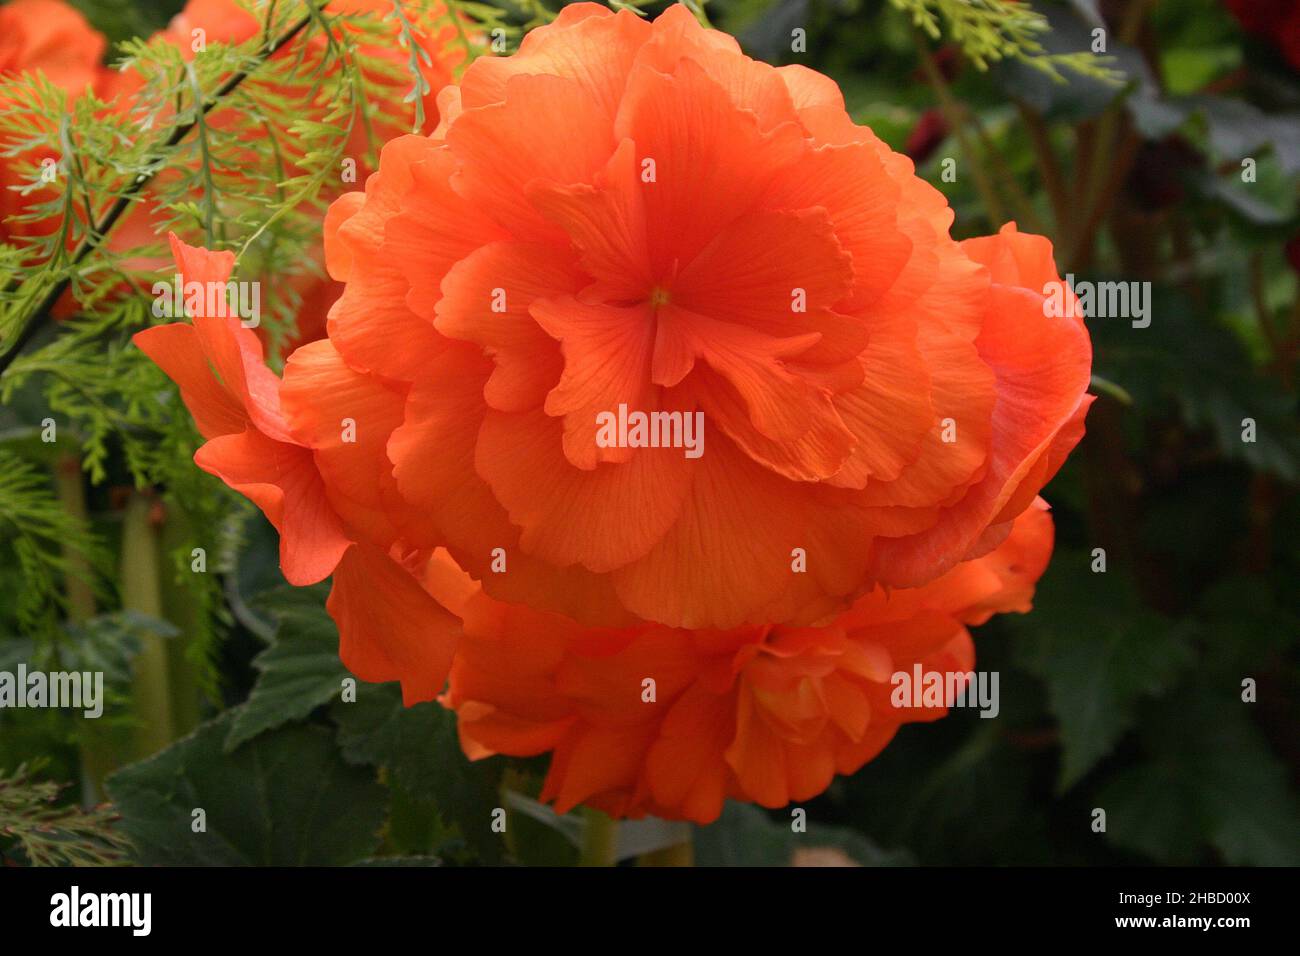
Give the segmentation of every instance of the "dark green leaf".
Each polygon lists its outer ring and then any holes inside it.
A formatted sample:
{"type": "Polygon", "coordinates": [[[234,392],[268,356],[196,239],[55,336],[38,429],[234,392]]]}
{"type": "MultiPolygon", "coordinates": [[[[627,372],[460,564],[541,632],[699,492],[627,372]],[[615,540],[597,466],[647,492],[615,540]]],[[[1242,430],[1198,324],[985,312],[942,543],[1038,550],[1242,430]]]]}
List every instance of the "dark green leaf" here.
{"type": "Polygon", "coordinates": [[[260,736],[229,754],[222,749],[239,709],[225,713],[161,753],[116,773],[108,782],[109,794],[123,816],[123,824],[146,865],[338,865],[373,854],[384,813],[386,793],[370,772],[344,763],[338,756],[333,735],[325,728],[305,725],[287,726],[260,736]],[[206,832],[193,832],[194,810],[206,812],[206,832]]]}
{"type": "Polygon", "coordinates": [[[1209,844],[1231,865],[1300,866],[1300,807],[1288,786],[1286,769],[1272,753],[1248,714],[1255,705],[1240,701],[1237,685],[1211,686],[1202,678],[1146,714],[1142,739],[1153,760],[1116,778],[1098,797],[1098,805],[1107,810],[1107,835],[1114,843],[1167,863],[1194,862],[1200,845],[1209,844]]]}
{"type": "Polygon", "coordinates": [[[467,843],[489,862],[502,858],[501,836],[491,831],[492,810],[502,805],[498,793],[501,762],[497,759],[470,763],[460,750],[454,714],[431,701],[404,708],[397,684],[359,684],[356,702],[337,702],[330,711],[339,726],[339,739],[345,759],[351,762],[385,767],[394,781],[414,798],[431,801],[448,823],[456,825],[467,843]]]}
{"type": "Polygon", "coordinates": [[[830,848],[841,851],[855,862],[864,866],[887,866],[908,865],[911,861],[906,853],[884,851],[856,831],[846,828],[809,824],[805,833],[795,833],[791,824],[774,822],[764,811],[750,805],[728,802],[721,817],[713,824],[696,828],[695,857],[698,866],[790,866],[797,851],[830,848]]]}
{"type": "MultiPolygon", "coordinates": [[[[1079,74],[1067,69],[1061,71],[1064,82],[1056,80],[1040,69],[1017,59],[1009,59],[993,65],[990,71],[1006,95],[1024,102],[1050,121],[1076,122],[1097,116],[1125,91],[1126,86],[1079,74]]],[[[1091,50],[1093,42],[1092,27],[1073,10],[1051,5],[1038,5],[1051,24],[1051,31],[1043,35],[1041,43],[1048,54],[1065,54],[1091,50]]],[[[1114,40],[1113,34],[1107,37],[1106,55],[1115,58],[1111,66],[1128,77],[1131,84],[1146,90],[1154,85],[1150,72],[1138,50],[1114,40]]]]}
{"type": "Polygon", "coordinates": [[[260,674],[251,694],[233,722],[225,746],[228,752],[266,730],[307,717],[315,708],[339,697],[343,679],[350,676],[339,660],[337,629],[325,610],[318,594],[311,590],[283,589],[257,602],[260,609],[268,611],[279,622],[273,641],[253,662],[260,674]]]}
{"type": "Polygon", "coordinates": [[[1134,724],[1138,700],[1164,692],[1178,674],[1191,663],[1194,655],[1186,627],[1138,606],[1120,569],[1093,574],[1087,554],[1061,551],[1041,583],[1035,602],[1037,613],[1017,624],[1025,635],[1022,663],[1047,684],[1049,707],[1059,723],[1063,758],[1057,786],[1064,791],[1079,781],[1134,724]]]}

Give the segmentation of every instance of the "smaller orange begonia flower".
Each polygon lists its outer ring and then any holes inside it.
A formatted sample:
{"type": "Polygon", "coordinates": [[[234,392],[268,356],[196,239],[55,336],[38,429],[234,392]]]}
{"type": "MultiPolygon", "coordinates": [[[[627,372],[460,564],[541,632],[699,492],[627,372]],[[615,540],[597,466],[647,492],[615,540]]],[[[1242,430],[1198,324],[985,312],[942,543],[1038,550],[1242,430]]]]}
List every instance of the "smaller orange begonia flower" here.
{"type": "Polygon", "coordinates": [[[57,86],[70,93],[79,93],[88,85],[95,85],[99,79],[99,65],[106,48],[106,39],[91,27],[80,12],[61,0],[13,0],[0,7],[0,75],[40,71],[57,86]]]}
{"type": "Polygon", "coordinates": [[[836,774],[851,774],[880,752],[904,723],[941,718],[951,700],[920,693],[916,677],[939,676],[930,686],[969,688],[967,703],[973,698],[974,649],[967,626],[981,624],[997,612],[1028,612],[1034,588],[1052,553],[1053,525],[1040,498],[1017,518],[1010,536],[988,555],[963,563],[922,588],[891,591],[876,589],[826,625],[801,627],[771,626],[695,632],[648,624],[626,629],[593,629],[549,613],[494,601],[440,553],[429,565],[428,586],[464,620],[464,635],[444,704],[457,710],[463,750],[473,759],[498,753],[520,756],[552,753],[542,796],[562,812],[584,803],[618,817],[651,814],[708,823],[718,816],[727,797],[774,808],[821,794],[836,774]]]}

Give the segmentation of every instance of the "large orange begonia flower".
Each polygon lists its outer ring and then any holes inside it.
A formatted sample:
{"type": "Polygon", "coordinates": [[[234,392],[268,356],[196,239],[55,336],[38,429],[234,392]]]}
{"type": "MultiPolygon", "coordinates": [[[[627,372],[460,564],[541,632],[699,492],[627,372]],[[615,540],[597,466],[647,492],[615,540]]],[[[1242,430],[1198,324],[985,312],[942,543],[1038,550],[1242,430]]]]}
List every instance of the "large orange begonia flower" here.
{"type": "MultiPolygon", "coordinates": [[[[896,700],[895,673],[967,675],[975,662],[968,626],[980,624],[997,612],[1026,611],[1052,549],[1052,524],[1041,498],[1031,502],[992,552],[957,565],[924,587],[890,590],[878,586],[835,617],[813,625],[771,623],[728,629],[685,630],[651,622],[596,628],[556,613],[493,599],[442,550],[420,549],[390,529],[401,505],[371,513],[366,482],[395,492],[374,442],[320,441],[313,452],[293,426],[297,397],[266,368],[259,339],[234,317],[214,314],[199,300],[189,322],[139,332],[134,341],[175,380],[206,441],[195,457],[199,465],[258,503],[281,534],[281,564],[290,583],[305,584],[335,575],[328,606],[340,629],[342,660],[364,680],[401,680],[407,703],[434,698],[451,678],[442,702],[457,711],[463,749],[470,756],[552,754],[543,796],[564,811],[582,802],[618,816],[655,815],[709,822],[728,797],[774,807],[820,794],[835,775],[852,773],[882,750],[903,723],[941,718],[950,702],[896,700]],[[353,453],[372,464],[349,481],[331,481],[332,463],[353,453]]],[[[328,360],[328,340],[298,349],[290,364],[368,419],[387,401],[376,385],[328,360]]],[[[225,283],[234,259],[172,241],[178,269],[186,283],[225,283]]]]}
{"type": "MultiPolygon", "coordinates": [[[[850,121],[835,83],[809,70],[758,64],[678,5],[653,22],[578,3],[529,36],[515,57],[480,57],[439,99],[444,122],[432,138],[402,137],[388,144],[364,192],[340,198],[326,223],[327,265],[347,286],[329,318],[330,362],[381,383],[403,399],[380,417],[401,422],[385,442],[398,496],[425,518],[420,540],[444,545],[494,595],[609,625],[633,617],[689,628],[817,618],[842,608],[876,583],[914,587],[995,546],[1082,435],[1091,347],[1081,320],[1044,316],[1043,283],[1058,279],[1048,240],[1007,229],[993,239],[959,245],[948,236],[952,215],[942,195],[914,175],[911,162],[850,121]],[[621,411],[703,413],[706,442],[698,459],[677,448],[610,447],[598,440],[601,416],[621,411]],[[490,572],[494,547],[511,555],[508,574],[490,572]],[[807,573],[792,570],[796,553],[807,555],[807,573]]],[[[290,363],[285,388],[303,394],[300,429],[318,430],[345,411],[321,395],[310,402],[290,363]]]]}
{"type": "MultiPolygon", "coordinates": [[[[183,325],[141,334],[140,343],[177,382],[196,417],[217,388],[235,410],[199,453],[199,463],[258,501],[281,530],[285,575],[297,584],[335,573],[330,608],[341,628],[344,663],[365,680],[401,679],[408,702],[437,695],[456,649],[457,621],[430,596],[424,569],[440,547],[495,600],[571,617],[575,626],[716,629],[824,624],[879,588],[915,588],[997,548],[1083,433],[1090,341],[1079,318],[1045,315],[1043,286],[1058,279],[1049,241],[1007,227],[994,237],[957,244],[947,234],[953,217],[942,196],[913,175],[911,163],[849,120],[834,82],[802,68],[772,68],[744,57],[729,37],[702,29],[683,7],[653,22],[579,3],[528,36],[515,57],[482,57],[438,97],[442,123],[431,137],[401,136],[388,144],[364,191],[337,200],[325,221],[327,267],[346,289],[329,314],[328,337],[295,351],[279,384],[257,372],[274,415],[212,372],[216,339],[183,325]],[[678,448],[629,447],[598,442],[600,416],[617,411],[703,413],[706,439],[697,458],[678,448]],[[286,461],[274,467],[264,442],[286,461]]],[[[232,350],[252,361],[254,335],[236,324],[221,326],[232,350]]]]}
{"type": "Polygon", "coordinates": [[[430,585],[464,620],[464,637],[444,703],[457,711],[463,749],[473,759],[499,753],[525,757],[551,751],[550,769],[541,794],[562,813],[582,803],[619,817],[651,814],[706,823],[718,817],[725,797],[775,807],[820,795],[836,774],[852,774],[884,748],[903,723],[941,718],[950,702],[933,689],[951,681],[968,706],[975,706],[974,651],[967,625],[981,624],[997,612],[1026,611],[1052,548],[1052,522],[1041,499],[1017,518],[1010,536],[991,553],[960,565],[922,588],[868,594],[834,620],[820,627],[763,626],[726,631],[684,631],[648,624],[621,630],[587,629],[556,615],[494,601],[442,559],[430,565],[430,585]],[[932,681],[930,697],[919,695],[916,673],[932,681]]]}

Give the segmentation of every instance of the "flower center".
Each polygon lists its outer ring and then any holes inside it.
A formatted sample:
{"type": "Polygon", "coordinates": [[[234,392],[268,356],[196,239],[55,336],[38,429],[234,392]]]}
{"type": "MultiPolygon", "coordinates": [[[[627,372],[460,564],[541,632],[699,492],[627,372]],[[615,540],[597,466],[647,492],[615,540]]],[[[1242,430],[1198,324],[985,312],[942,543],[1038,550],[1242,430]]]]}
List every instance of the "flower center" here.
{"type": "Polygon", "coordinates": [[[649,303],[654,308],[666,305],[670,300],[670,295],[668,290],[661,286],[655,286],[651,291],[649,297],[649,303]]]}

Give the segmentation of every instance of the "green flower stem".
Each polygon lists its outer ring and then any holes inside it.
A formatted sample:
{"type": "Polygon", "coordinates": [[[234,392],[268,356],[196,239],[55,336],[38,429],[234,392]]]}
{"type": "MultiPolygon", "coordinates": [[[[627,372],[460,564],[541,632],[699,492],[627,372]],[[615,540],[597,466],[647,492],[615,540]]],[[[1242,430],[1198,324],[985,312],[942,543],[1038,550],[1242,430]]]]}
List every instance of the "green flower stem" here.
{"type": "MultiPolygon", "coordinates": [[[[92,570],[87,556],[66,544],[63,549],[66,565],[65,587],[69,620],[80,622],[95,616],[96,604],[91,579],[92,570]]],[[[74,454],[66,454],[59,457],[55,464],[55,481],[58,496],[65,512],[84,524],[88,522],[88,513],[80,457],[74,454]]]]}
{"type": "Polygon", "coordinates": [[[1054,218],[1053,236],[1059,243],[1068,224],[1070,203],[1063,173],[1052,145],[1049,130],[1041,115],[1021,101],[1017,101],[1016,105],[1024,127],[1028,131],[1037,162],[1039,173],[1050,200],[1054,218]]]}
{"type": "Polygon", "coordinates": [[[517,812],[511,807],[510,798],[511,791],[522,793],[526,791],[526,784],[525,775],[515,767],[508,766],[503,770],[498,789],[498,797],[500,801],[500,806],[506,809],[507,819],[507,828],[503,836],[507,852],[510,856],[518,858],[519,854],[519,847],[514,824],[517,812]]]}
{"type": "Polygon", "coordinates": [[[638,857],[637,865],[645,867],[694,867],[693,841],[688,841],[646,853],[638,857]]]}
{"type": "Polygon", "coordinates": [[[983,155],[991,158],[991,165],[1006,192],[1010,196],[1014,214],[1020,225],[1033,232],[1041,234],[1047,231],[1043,221],[1035,209],[1032,201],[1011,171],[1010,164],[1000,152],[976,115],[971,112],[971,121],[984,151],[983,155]]]}
{"type": "MultiPolygon", "coordinates": [[[[151,499],[139,492],[132,492],[124,517],[120,569],[123,608],[160,619],[162,610],[157,534],[151,520],[151,499]]],[[[162,636],[144,633],[140,652],[134,664],[133,697],[139,725],[136,730],[136,756],[142,758],[163,749],[175,739],[171,699],[167,648],[162,636]]]]}
{"type": "MultiPolygon", "coordinates": [[[[103,780],[117,765],[110,735],[99,732],[95,723],[84,722],[79,737],[79,754],[83,806],[90,807],[100,802],[104,795],[103,780]]],[[[65,561],[65,590],[68,620],[74,622],[83,622],[93,617],[97,610],[92,582],[92,567],[87,555],[65,543],[63,550],[65,561]]],[[[60,456],[54,464],[55,487],[64,511],[84,524],[88,523],[88,510],[79,455],[69,453],[60,456]]]]}
{"type": "MultiPolygon", "coordinates": [[[[1119,94],[1098,120],[1095,138],[1088,154],[1083,176],[1080,180],[1081,196],[1080,218],[1065,260],[1071,268],[1082,269],[1089,263],[1097,231],[1113,204],[1132,164],[1141,141],[1130,125],[1123,122],[1124,94],[1119,94]]],[[[1134,0],[1126,10],[1118,31],[1118,42],[1131,45],[1136,39],[1152,0],[1134,0]]]]}
{"type": "Polygon", "coordinates": [[[996,228],[1005,221],[1003,205],[980,155],[966,130],[963,111],[950,92],[929,49],[927,39],[914,27],[913,35],[923,71],[939,102],[939,106],[950,128],[957,137],[963,153],[970,165],[976,188],[989,218],[996,228]]]}
{"type": "MultiPolygon", "coordinates": [[[[189,589],[176,581],[172,566],[168,563],[159,582],[165,619],[176,625],[179,633],[166,643],[173,729],[177,737],[184,736],[197,727],[201,721],[202,686],[199,665],[192,655],[201,623],[199,619],[202,612],[191,596],[189,589]]],[[[161,530],[162,555],[169,556],[187,547],[192,538],[190,522],[182,510],[169,506],[167,517],[161,530]]]]}
{"type": "Polygon", "coordinates": [[[584,823],[582,843],[580,850],[579,865],[586,867],[603,867],[616,865],[617,859],[617,823],[601,811],[590,808],[583,808],[584,823]]]}

